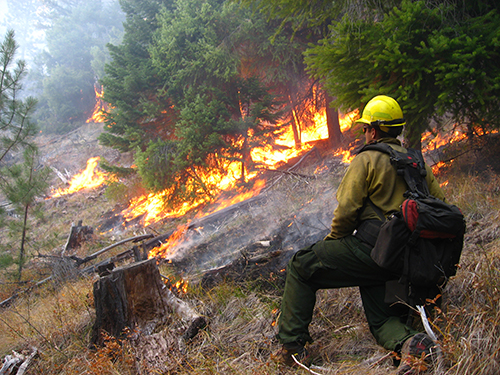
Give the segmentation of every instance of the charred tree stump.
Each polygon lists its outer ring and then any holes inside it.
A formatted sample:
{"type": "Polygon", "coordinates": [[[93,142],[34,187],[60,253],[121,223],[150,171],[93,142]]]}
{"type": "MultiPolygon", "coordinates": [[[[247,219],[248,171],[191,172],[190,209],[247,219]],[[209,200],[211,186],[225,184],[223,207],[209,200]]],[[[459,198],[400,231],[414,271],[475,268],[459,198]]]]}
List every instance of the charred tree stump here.
{"type": "Polygon", "coordinates": [[[81,246],[81,244],[93,236],[93,228],[89,226],[82,226],[82,220],[80,220],[77,225],[72,224],[70,231],[67,241],[65,245],[61,254],[63,257],[66,251],[75,249],[81,246]]]}
{"type": "Polygon", "coordinates": [[[94,283],[93,289],[96,312],[96,319],[93,329],[90,347],[102,346],[104,341],[103,332],[118,338],[125,336],[125,331],[129,330],[139,335],[149,335],[166,323],[171,313],[175,313],[191,325],[186,332],[190,331],[191,337],[184,337],[187,339],[192,338],[205,323],[204,318],[199,315],[185,302],[176,297],[163,283],[155,259],[150,259],[112,270],[104,269],[100,279],[94,283]]]}

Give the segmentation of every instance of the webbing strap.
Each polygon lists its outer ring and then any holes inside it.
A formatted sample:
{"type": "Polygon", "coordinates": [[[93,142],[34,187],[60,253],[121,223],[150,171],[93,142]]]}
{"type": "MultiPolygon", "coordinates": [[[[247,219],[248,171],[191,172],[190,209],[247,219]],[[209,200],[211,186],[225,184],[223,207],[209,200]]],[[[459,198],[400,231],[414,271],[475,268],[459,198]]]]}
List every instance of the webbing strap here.
{"type": "Polygon", "coordinates": [[[366,200],[367,203],[372,207],[375,212],[383,222],[387,219],[386,218],[382,210],[371,201],[369,197],[367,197],[366,200]]]}
{"type": "Polygon", "coordinates": [[[398,174],[404,178],[409,190],[405,195],[407,196],[416,196],[425,197],[430,195],[430,193],[425,178],[426,174],[425,165],[422,154],[418,151],[414,149],[408,148],[406,154],[397,151],[387,144],[380,142],[364,145],[358,153],[368,150],[374,150],[386,153],[390,156],[391,163],[395,168],[398,174]]]}

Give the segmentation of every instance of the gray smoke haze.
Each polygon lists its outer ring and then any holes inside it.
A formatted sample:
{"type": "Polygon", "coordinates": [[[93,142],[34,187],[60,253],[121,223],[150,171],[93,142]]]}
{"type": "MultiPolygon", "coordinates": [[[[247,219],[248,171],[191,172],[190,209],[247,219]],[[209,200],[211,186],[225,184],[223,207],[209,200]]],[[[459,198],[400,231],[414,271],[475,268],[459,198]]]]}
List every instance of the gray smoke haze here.
{"type": "Polygon", "coordinates": [[[313,181],[298,181],[292,178],[282,183],[279,187],[227,209],[191,223],[185,234],[184,239],[176,246],[170,249],[166,258],[185,263],[188,273],[199,272],[224,266],[242,256],[251,257],[252,245],[256,244],[267,252],[278,250],[295,251],[310,245],[326,236],[329,232],[334,209],[337,205],[335,194],[341,172],[344,168],[337,159],[334,167],[313,181]]]}

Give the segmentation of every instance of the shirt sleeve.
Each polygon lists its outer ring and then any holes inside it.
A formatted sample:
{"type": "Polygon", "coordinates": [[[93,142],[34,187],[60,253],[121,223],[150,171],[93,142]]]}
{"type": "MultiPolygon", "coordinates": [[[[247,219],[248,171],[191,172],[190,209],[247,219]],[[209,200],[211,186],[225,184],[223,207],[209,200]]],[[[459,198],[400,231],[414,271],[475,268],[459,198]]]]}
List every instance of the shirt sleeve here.
{"type": "Polygon", "coordinates": [[[364,153],[355,157],[349,166],[341,182],[337,191],[337,197],[338,205],[334,212],[330,234],[324,239],[337,239],[352,234],[357,225],[358,215],[368,194],[369,162],[369,158],[364,153]]]}
{"type": "Polygon", "coordinates": [[[435,197],[443,201],[445,201],[445,196],[443,191],[441,188],[439,183],[435,177],[433,173],[431,168],[427,165],[426,164],[426,168],[427,174],[426,179],[428,186],[430,194],[435,197]]]}

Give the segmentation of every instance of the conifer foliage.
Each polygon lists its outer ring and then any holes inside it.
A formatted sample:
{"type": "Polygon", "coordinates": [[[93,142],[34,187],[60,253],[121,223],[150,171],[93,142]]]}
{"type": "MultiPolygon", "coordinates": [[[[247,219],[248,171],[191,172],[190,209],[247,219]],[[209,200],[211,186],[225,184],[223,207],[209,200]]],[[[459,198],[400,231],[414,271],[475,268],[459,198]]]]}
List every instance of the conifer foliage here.
{"type": "MultiPolygon", "coordinates": [[[[14,62],[17,47],[13,31],[8,31],[0,47],[0,153],[0,189],[3,205],[11,207],[13,217],[8,220],[4,220],[4,209],[0,205],[0,224],[8,226],[9,239],[6,254],[2,253],[2,258],[6,256],[12,260],[12,249],[19,249],[17,278],[21,281],[22,268],[25,261],[29,222],[28,217],[35,205],[37,197],[41,195],[47,187],[48,169],[38,167],[38,156],[36,147],[32,142],[32,137],[37,130],[29,118],[36,104],[34,98],[19,99],[22,86],[22,80],[26,72],[25,64],[22,60],[14,62]],[[21,150],[23,156],[22,161],[17,161],[21,150]]],[[[4,237],[2,244],[6,244],[4,237]]]]}
{"type": "Polygon", "coordinates": [[[102,144],[124,151],[134,150],[137,170],[147,188],[158,191],[168,189],[170,202],[191,200],[202,195],[209,197],[216,195],[218,189],[200,177],[209,170],[222,172],[230,162],[236,161],[241,165],[238,178],[245,183],[248,172],[253,169],[250,151],[255,144],[261,145],[268,142],[271,134],[279,130],[277,123],[284,109],[283,97],[277,88],[287,86],[276,68],[277,62],[262,64],[280,58],[289,62],[287,68],[302,64],[300,44],[288,43],[289,48],[273,52],[269,39],[274,29],[260,16],[231,2],[216,0],[192,0],[158,1],[151,0],[146,2],[126,1],[123,8],[127,13],[124,42],[118,46],[110,46],[113,61],[107,67],[107,76],[103,79],[105,98],[114,108],[108,112],[105,132],[100,139],[102,144]]]}
{"type": "Polygon", "coordinates": [[[469,2],[455,1],[412,1],[404,0],[389,8],[374,7],[368,1],[364,6],[365,12],[354,18],[348,14],[330,26],[330,34],[317,45],[306,52],[306,61],[311,72],[322,80],[336,98],[339,106],[346,108],[360,107],[376,94],[386,94],[395,97],[402,105],[407,121],[407,140],[410,146],[420,147],[421,134],[430,127],[431,119],[445,115],[453,121],[468,125],[470,135],[484,133],[484,129],[493,129],[499,126],[499,57],[500,16],[498,3],[490,1],[469,2]]]}
{"type": "Polygon", "coordinates": [[[29,120],[29,116],[34,109],[36,102],[34,98],[28,98],[24,100],[19,99],[22,88],[22,80],[26,74],[26,65],[23,60],[15,61],[15,56],[18,46],[14,37],[14,30],[7,31],[4,41],[0,45],[0,166],[10,158],[12,152],[27,144],[29,137],[35,134],[35,126],[29,120]]]}

